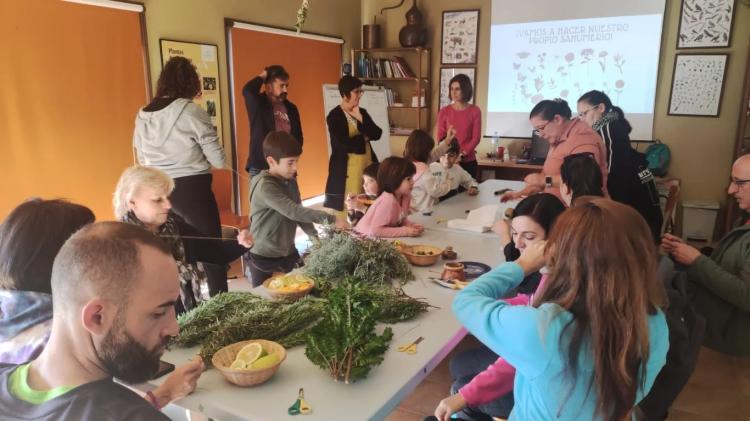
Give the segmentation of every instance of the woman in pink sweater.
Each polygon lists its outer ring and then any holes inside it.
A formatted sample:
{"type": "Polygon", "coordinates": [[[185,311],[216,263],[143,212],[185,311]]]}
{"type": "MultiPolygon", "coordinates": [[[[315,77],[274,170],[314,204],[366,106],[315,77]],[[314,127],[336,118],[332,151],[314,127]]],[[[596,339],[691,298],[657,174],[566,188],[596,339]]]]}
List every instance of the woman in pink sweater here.
{"type": "Polygon", "coordinates": [[[452,103],[439,110],[435,138],[442,142],[450,142],[456,139],[460,146],[461,165],[473,178],[477,179],[477,165],[475,150],[481,139],[481,129],[482,123],[480,107],[469,103],[473,95],[471,80],[465,74],[458,74],[449,81],[449,93],[452,103]]]}
{"type": "MultiPolygon", "coordinates": [[[[454,413],[460,411],[459,418],[475,420],[491,419],[492,416],[507,418],[514,403],[512,391],[516,369],[485,346],[459,353],[450,361],[450,368],[454,381],[451,391],[453,395],[441,401],[435,412],[435,416],[442,421],[454,413]]],[[[546,239],[558,216],[564,212],[565,206],[555,195],[545,193],[541,193],[524,198],[516,207],[511,221],[501,220],[492,228],[500,237],[506,261],[515,261],[520,255],[521,251],[530,245],[546,239]]],[[[505,301],[513,305],[530,305],[534,292],[543,286],[546,276],[539,273],[528,275],[517,289],[517,295],[505,301]]]]}
{"type": "Polygon", "coordinates": [[[408,218],[411,199],[411,192],[414,184],[413,177],[416,171],[415,166],[409,161],[400,157],[389,157],[380,164],[377,175],[377,183],[381,191],[379,196],[354,228],[356,232],[366,235],[380,237],[420,236],[424,229],[422,225],[411,223],[408,218]]]}

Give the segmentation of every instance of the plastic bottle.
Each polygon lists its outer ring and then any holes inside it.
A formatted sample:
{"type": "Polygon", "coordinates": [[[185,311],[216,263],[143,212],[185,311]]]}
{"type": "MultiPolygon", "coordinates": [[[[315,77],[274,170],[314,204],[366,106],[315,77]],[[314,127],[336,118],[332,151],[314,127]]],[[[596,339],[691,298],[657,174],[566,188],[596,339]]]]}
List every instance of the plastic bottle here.
{"type": "Polygon", "coordinates": [[[507,146],[505,149],[504,147],[503,160],[505,162],[510,162],[509,150],[507,146]]]}
{"type": "Polygon", "coordinates": [[[500,144],[500,136],[497,135],[497,131],[492,134],[492,150],[491,154],[493,155],[497,155],[497,148],[500,144]]]}
{"type": "MultiPolygon", "coordinates": [[[[498,150],[498,148],[500,141],[499,136],[497,131],[495,131],[491,140],[492,147],[491,152],[491,154],[496,155],[498,150]]],[[[499,159],[503,157],[497,156],[498,160],[499,159]]]]}

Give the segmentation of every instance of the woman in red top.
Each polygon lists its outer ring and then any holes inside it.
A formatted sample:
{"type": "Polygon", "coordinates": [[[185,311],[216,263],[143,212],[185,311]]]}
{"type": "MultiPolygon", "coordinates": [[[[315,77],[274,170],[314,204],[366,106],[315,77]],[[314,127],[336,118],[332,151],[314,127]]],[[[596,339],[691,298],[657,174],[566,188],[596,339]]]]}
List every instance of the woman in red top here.
{"type": "Polygon", "coordinates": [[[461,165],[473,178],[477,178],[477,164],[475,150],[481,138],[481,110],[475,105],[469,103],[473,95],[473,90],[470,79],[465,74],[458,74],[449,81],[449,92],[452,103],[439,111],[435,138],[441,142],[456,139],[460,146],[461,165]]]}

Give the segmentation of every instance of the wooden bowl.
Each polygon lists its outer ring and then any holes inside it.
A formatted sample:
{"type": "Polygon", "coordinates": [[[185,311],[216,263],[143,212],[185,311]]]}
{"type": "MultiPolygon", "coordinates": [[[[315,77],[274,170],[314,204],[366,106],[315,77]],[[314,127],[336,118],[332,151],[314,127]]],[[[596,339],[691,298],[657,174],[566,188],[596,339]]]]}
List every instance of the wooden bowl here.
{"type": "Polygon", "coordinates": [[[274,375],[286,357],[286,352],[285,348],[276,342],[259,339],[242,341],[224,347],[214,354],[211,361],[214,367],[221,372],[224,377],[231,383],[240,386],[252,386],[264,383],[274,375]],[[279,357],[279,361],[273,366],[265,368],[255,369],[232,369],[230,367],[240,350],[245,346],[254,342],[259,342],[267,354],[276,353],[279,357]]]}
{"type": "MultiPolygon", "coordinates": [[[[311,278],[307,278],[311,284],[307,287],[296,291],[283,291],[276,289],[270,288],[269,285],[272,280],[276,278],[275,276],[270,278],[263,282],[263,286],[271,297],[275,299],[297,300],[309,294],[315,286],[315,281],[311,278]]],[[[279,276],[284,276],[288,274],[282,274],[279,276]]]]}
{"type": "Polygon", "coordinates": [[[418,266],[430,266],[437,262],[440,257],[441,257],[442,249],[438,247],[427,245],[415,245],[411,246],[407,245],[402,245],[400,249],[401,252],[411,264],[418,266]]]}

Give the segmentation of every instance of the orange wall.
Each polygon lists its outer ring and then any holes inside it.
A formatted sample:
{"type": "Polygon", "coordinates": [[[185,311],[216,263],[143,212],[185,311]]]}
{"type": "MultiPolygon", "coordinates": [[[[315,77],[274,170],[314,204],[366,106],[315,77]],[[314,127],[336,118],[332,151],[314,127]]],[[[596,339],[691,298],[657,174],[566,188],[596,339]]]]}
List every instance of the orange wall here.
{"type": "Polygon", "coordinates": [[[249,151],[249,124],[242,94],[242,89],[245,83],[259,74],[263,68],[272,64],[281,64],[290,75],[289,93],[288,99],[296,105],[300,112],[304,142],[303,151],[298,170],[298,180],[303,199],[323,193],[328,172],[328,160],[327,131],[324,112],[322,84],[327,83],[337,83],[340,75],[341,55],[341,45],[333,43],[243,29],[231,28],[234,84],[232,92],[234,96],[235,135],[237,151],[237,170],[241,174],[239,185],[243,215],[248,214],[248,173],[244,170],[249,151]]]}
{"type": "Polygon", "coordinates": [[[144,78],[139,17],[137,13],[51,0],[3,1],[2,11],[8,19],[0,27],[0,79],[0,125],[2,132],[0,162],[3,172],[0,183],[0,219],[23,200],[33,196],[46,198],[63,197],[90,207],[99,219],[112,219],[111,198],[116,182],[123,169],[133,163],[131,146],[134,120],[137,110],[146,102],[146,83],[144,78]]]}

